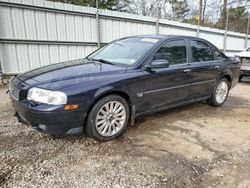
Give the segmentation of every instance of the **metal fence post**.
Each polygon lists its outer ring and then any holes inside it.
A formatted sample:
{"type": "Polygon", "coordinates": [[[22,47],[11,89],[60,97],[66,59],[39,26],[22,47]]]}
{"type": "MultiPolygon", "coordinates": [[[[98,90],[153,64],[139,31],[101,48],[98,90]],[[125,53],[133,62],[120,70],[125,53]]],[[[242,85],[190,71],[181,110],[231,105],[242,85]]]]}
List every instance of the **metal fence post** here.
{"type": "Polygon", "coordinates": [[[248,46],[248,40],[249,30],[249,26],[250,16],[248,16],[247,28],[246,35],[245,44],[245,48],[249,47],[248,46]]]}
{"type": "Polygon", "coordinates": [[[96,22],[97,36],[97,45],[99,49],[101,46],[101,36],[99,35],[101,35],[100,31],[101,33],[100,29],[100,25],[99,12],[99,0],[96,0],[96,22]]]}
{"type": "Polygon", "coordinates": [[[196,35],[198,38],[200,34],[200,25],[198,25],[196,35]]]}
{"type": "Polygon", "coordinates": [[[2,67],[3,69],[2,64],[2,54],[3,52],[2,51],[3,47],[2,49],[2,45],[0,42],[0,87],[3,83],[3,74],[2,67]]]}
{"type": "Polygon", "coordinates": [[[160,15],[161,11],[160,13],[161,9],[159,5],[158,3],[158,11],[156,23],[156,34],[159,35],[159,25],[160,15]]]}
{"type": "Polygon", "coordinates": [[[3,83],[3,76],[2,72],[1,61],[0,62],[0,87],[3,83]]]}
{"type": "Polygon", "coordinates": [[[156,34],[159,35],[159,18],[157,18],[156,23],[156,34]]]}
{"type": "Polygon", "coordinates": [[[229,13],[227,9],[226,22],[226,26],[224,36],[223,49],[224,54],[226,51],[227,42],[227,38],[228,24],[229,13]]]}
{"type": "MultiPolygon", "coordinates": [[[[199,13],[198,21],[198,25],[196,33],[196,36],[199,37],[200,33],[201,17],[201,10],[199,13]]],[[[200,6],[200,8],[201,8],[201,7],[200,6]]]]}

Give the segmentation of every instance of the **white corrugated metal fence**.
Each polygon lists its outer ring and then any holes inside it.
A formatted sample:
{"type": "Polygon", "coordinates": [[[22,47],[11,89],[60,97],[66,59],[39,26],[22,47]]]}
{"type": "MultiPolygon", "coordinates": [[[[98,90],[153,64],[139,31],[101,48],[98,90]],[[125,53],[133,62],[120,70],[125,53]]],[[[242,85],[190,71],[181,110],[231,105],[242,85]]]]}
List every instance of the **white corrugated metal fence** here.
{"type": "Polygon", "coordinates": [[[226,52],[231,54],[238,52],[246,47],[250,39],[244,34],[232,32],[228,32],[225,39],[225,31],[202,27],[197,31],[197,26],[160,19],[124,13],[105,10],[98,10],[99,20],[97,20],[97,12],[96,8],[78,6],[41,0],[0,0],[0,60],[4,74],[13,74],[22,72],[45,65],[78,58],[83,58],[97,48],[99,44],[104,44],[121,37],[142,34],[174,34],[195,36],[199,36],[208,40],[221,49],[226,44],[226,52]]]}

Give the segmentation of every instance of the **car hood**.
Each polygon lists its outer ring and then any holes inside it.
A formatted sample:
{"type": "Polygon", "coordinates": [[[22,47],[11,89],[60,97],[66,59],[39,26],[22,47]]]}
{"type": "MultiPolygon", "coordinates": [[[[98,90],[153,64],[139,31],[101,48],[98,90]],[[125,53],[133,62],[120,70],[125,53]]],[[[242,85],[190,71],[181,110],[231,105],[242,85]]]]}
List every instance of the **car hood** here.
{"type": "Polygon", "coordinates": [[[17,76],[18,79],[30,85],[40,85],[48,83],[61,82],[65,80],[70,80],[78,78],[80,78],[79,80],[83,81],[84,80],[93,79],[96,77],[100,78],[101,77],[114,74],[120,74],[125,72],[127,67],[123,67],[107,64],[89,61],[86,59],[80,59],[82,60],[77,60],[64,62],[50,65],[30,71],[17,76]]]}
{"type": "Polygon", "coordinates": [[[237,54],[239,57],[250,57],[250,52],[248,51],[244,51],[237,54]]]}

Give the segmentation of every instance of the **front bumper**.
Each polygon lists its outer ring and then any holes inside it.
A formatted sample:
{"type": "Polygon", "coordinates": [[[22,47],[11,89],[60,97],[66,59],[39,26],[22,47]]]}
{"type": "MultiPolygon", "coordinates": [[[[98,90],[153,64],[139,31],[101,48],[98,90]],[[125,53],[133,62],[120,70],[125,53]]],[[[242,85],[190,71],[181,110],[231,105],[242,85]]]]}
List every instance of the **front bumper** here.
{"type": "Polygon", "coordinates": [[[86,114],[83,109],[72,110],[68,111],[64,111],[63,106],[55,106],[43,104],[34,105],[30,101],[26,100],[22,101],[17,101],[13,99],[13,105],[16,112],[16,115],[21,123],[27,124],[31,126],[38,131],[49,134],[54,135],[77,134],[82,132],[86,114]]]}

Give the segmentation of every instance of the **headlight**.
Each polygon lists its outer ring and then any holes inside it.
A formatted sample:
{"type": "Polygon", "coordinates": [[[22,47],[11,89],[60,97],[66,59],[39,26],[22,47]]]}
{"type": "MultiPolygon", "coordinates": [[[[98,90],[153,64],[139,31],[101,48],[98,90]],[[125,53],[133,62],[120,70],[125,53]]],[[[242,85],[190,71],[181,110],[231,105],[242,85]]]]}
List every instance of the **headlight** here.
{"type": "Polygon", "coordinates": [[[29,89],[28,92],[27,99],[30,100],[41,103],[51,104],[53,105],[57,105],[66,104],[67,102],[67,95],[65,93],[57,91],[51,91],[43,89],[37,88],[34,87],[34,88],[29,89]]]}

